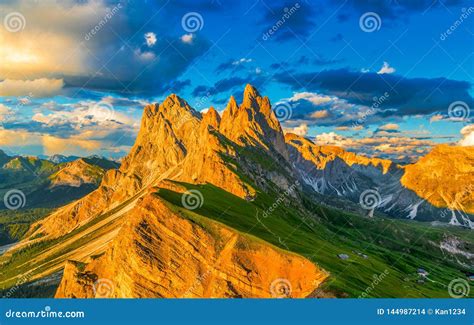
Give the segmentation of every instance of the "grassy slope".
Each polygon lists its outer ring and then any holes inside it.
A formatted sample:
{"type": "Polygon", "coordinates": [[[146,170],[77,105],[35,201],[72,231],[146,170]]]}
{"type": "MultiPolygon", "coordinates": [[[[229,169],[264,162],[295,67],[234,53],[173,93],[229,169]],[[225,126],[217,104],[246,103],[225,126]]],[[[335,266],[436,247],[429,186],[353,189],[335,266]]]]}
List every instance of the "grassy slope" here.
{"type": "Polygon", "coordinates": [[[49,214],[53,210],[42,208],[37,209],[21,210],[16,211],[4,210],[0,210],[0,246],[9,244],[20,240],[29,228],[32,223],[44,217],[49,214]]]}
{"type": "Polygon", "coordinates": [[[0,256],[0,265],[2,273],[0,273],[0,293],[7,291],[17,283],[16,277],[21,277],[28,273],[28,279],[32,278],[36,275],[46,270],[63,262],[67,254],[85,245],[91,241],[102,236],[110,230],[110,224],[106,224],[95,231],[87,235],[79,237],[79,238],[47,258],[41,261],[41,266],[32,271],[30,261],[61,243],[76,236],[78,234],[102,221],[118,211],[129,203],[133,198],[107,212],[97,217],[86,224],[61,237],[53,239],[41,241],[31,244],[26,247],[16,251],[10,256],[0,256]]]}
{"type": "Polygon", "coordinates": [[[454,233],[470,243],[474,243],[474,234],[468,230],[445,228],[434,228],[411,222],[380,218],[370,219],[315,205],[308,207],[319,220],[315,221],[308,216],[301,218],[302,213],[291,207],[289,202],[280,204],[267,218],[263,218],[263,212],[279,198],[260,193],[255,202],[248,202],[210,185],[197,186],[184,184],[186,187],[198,189],[204,195],[204,204],[192,213],[181,207],[181,194],[166,190],[160,190],[159,195],[190,218],[196,218],[195,213],[220,222],[241,232],[253,235],[277,246],[305,256],[331,273],[330,280],[325,283],[324,289],[332,292],[339,296],[357,297],[370,287],[368,296],[381,297],[448,297],[447,286],[451,280],[464,276],[460,267],[444,258],[443,252],[429,242],[439,242],[445,233],[454,233]],[[429,279],[436,282],[417,283],[418,277],[416,271],[420,266],[430,272],[429,279]],[[388,274],[377,285],[374,281],[374,276],[384,273],[388,274]],[[349,260],[342,260],[337,257],[341,252],[350,255],[349,260]],[[357,255],[354,251],[368,255],[367,259],[357,255]]]}
{"type": "MultiPolygon", "coordinates": [[[[313,221],[307,216],[303,221],[301,212],[290,206],[291,201],[278,205],[267,218],[263,218],[263,212],[278,199],[260,192],[255,202],[245,201],[211,185],[196,186],[184,183],[185,187],[198,189],[204,195],[204,205],[192,212],[181,207],[181,194],[162,189],[157,194],[168,202],[172,208],[205,227],[209,219],[215,220],[233,228],[242,233],[251,235],[271,243],[276,246],[305,256],[331,273],[331,277],[324,285],[324,289],[340,296],[358,297],[367,287],[372,287],[369,296],[380,297],[448,297],[447,285],[451,280],[463,276],[459,268],[447,260],[443,260],[442,252],[433,248],[428,241],[439,241],[448,228],[433,228],[413,222],[406,222],[389,219],[370,219],[316,206],[310,208],[317,217],[318,221],[313,221]],[[415,270],[421,266],[430,272],[429,278],[437,282],[415,283],[418,278],[415,270]],[[374,285],[374,275],[379,275],[386,271],[388,274],[378,285],[374,285]],[[350,256],[350,260],[341,260],[336,256],[343,252],[350,256]],[[353,252],[353,250],[368,255],[367,260],[353,252]],[[256,218],[257,212],[260,217],[261,223],[256,218]]],[[[28,261],[49,249],[105,218],[111,211],[65,236],[57,239],[38,243],[16,252],[14,258],[4,259],[0,257],[4,279],[29,272],[28,261]]],[[[76,241],[48,259],[35,273],[43,271],[50,265],[58,263],[55,259],[88,242],[93,238],[102,234],[100,230],[76,241]]],[[[474,242],[474,233],[451,227],[448,231],[457,235],[470,243],[474,242]]],[[[10,281],[0,286],[0,290],[10,288],[16,281],[10,281]]]]}

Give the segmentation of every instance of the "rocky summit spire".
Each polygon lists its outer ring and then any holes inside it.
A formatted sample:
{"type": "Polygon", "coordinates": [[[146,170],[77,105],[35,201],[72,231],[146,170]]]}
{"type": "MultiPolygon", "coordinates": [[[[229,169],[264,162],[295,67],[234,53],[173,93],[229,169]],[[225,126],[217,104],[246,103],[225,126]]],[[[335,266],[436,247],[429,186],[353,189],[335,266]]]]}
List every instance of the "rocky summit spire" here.
{"type": "Polygon", "coordinates": [[[237,111],[238,110],[238,106],[234,96],[231,96],[229,100],[228,104],[225,111],[229,111],[227,112],[231,115],[234,115],[237,111]]]}
{"type": "Polygon", "coordinates": [[[262,98],[257,89],[251,85],[247,84],[244,91],[242,104],[237,109],[234,97],[232,97],[222,117],[220,128],[220,132],[233,141],[239,144],[244,145],[252,144],[280,153],[283,157],[287,157],[286,147],[281,127],[279,123],[271,109],[270,100],[266,97],[262,98]]]}
{"type": "Polygon", "coordinates": [[[257,100],[261,98],[261,97],[257,89],[251,85],[247,84],[244,90],[242,106],[246,108],[255,108],[257,100]]]}
{"type": "Polygon", "coordinates": [[[220,121],[221,119],[219,115],[212,105],[207,112],[203,114],[203,118],[202,122],[208,125],[210,125],[216,129],[219,129],[220,121]]]}
{"type": "Polygon", "coordinates": [[[233,127],[233,125],[232,125],[239,108],[235,99],[234,96],[231,96],[228,103],[226,108],[223,113],[220,125],[220,131],[225,134],[226,133],[230,132],[230,131],[233,127]]]}

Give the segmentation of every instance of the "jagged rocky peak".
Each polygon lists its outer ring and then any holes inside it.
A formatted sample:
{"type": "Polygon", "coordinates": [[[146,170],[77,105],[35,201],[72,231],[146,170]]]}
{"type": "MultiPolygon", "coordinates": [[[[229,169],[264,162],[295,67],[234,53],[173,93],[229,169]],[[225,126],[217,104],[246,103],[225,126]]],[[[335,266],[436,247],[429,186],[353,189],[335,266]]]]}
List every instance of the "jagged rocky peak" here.
{"type": "Polygon", "coordinates": [[[318,145],[306,138],[292,133],[286,133],[285,136],[286,143],[292,148],[291,152],[294,159],[294,150],[296,150],[302,158],[312,162],[318,169],[325,169],[328,163],[333,161],[338,158],[345,162],[349,166],[356,165],[369,166],[371,165],[381,170],[385,174],[392,168],[397,168],[390,160],[378,158],[370,158],[347,151],[340,147],[328,145],[318,145]]]}
{"type": "Polygon", "coordinates": [[[249,84],[245,87],[242,104],[238,107],[233,95],[230,99],[226,109],[223,114],[220,128],[220,132],[233,141],[241,145],[248,145],[261,146],[267,150],[275,151],[287,158],[287,153],[281,126],[272,109],[268,97],[262,97],[256,88],[249,84]]]}
{"type": "Polygon", "coordinates": [[[221,120],[220,116],[213,106],[211,106],[207,112],[203,114],[203,123],[204,123],[213,127],[216,129],[219,129],[220,122],[221,120]]]}
{"type": "Polygon", "coordinates": [[[244,90],[242,106],[245,107],[253,107],[256,103],[257,105],[257,99],[261,98],[261,96],[258,91],[255,87],[249,84],[247,84],[244,90]]]}
{"type": "Polygon", "coordinates": [[[243,101],[240,107],[247,109],[252,109],[256,110],[264,115],[271,126],[272,125],[274,127],[279,126],[278,120],[271,110],[271,106],[269,98],[266,96],[262,97],[258,91],[253,85],[247,84],[244,90],[243,101]]]}
{"type": "Polygon", "coordinates": [[[158,116],[166,119],[172,122],[179,122],[179,119],[193,116],[199,119],[201,117],[200,113],[194,110],[184,99],[180,97],[175,94],[171,94],[160,104],[151,104],[146,106],[144,110],[144,117],[149,119],[158,116]]]}
{"type": "Polygon", "coordinates": [[[404,167],[405,172],[401,180],[403,186],[413,191],[419,196],[425,199],[436,207],[448,208],[474,214],[474,163],[474,146],[467,147],[444,145],[438,145],[431,150],[428,154],[420,158],[416,163],[408,165],[404,167]],[[448,161],[446,157],[450,158],[448,161]]]}

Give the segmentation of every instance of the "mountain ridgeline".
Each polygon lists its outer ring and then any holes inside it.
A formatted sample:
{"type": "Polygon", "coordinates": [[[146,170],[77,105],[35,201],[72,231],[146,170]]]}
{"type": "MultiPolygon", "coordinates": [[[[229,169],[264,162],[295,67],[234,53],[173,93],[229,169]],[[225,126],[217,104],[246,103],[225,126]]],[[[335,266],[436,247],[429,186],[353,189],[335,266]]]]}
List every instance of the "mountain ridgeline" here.
{"type": "MultiPolygon", "coordinates": [[[[99,185],[106,170],[118,168],[119,164],[101,157],[95,156],[84,158],[72,156],[69,157],[57,155],[52,156],[47,159],[41,159],[37,157],[29,156],[9,156],[0,150],[0,196],[5,197],[10,190],[13,189],[20,191],[24,197],[21,208],[32,208],[55,207],[63,205],[84,196],[95,189],[99,185]]],[[[0,209],[5,208],[5,200],[0,201],[0,209]]]]}
{"type": "MultiPolygon", "coordinates": [[[[55,297],[93,297],[99,294],[112,297],[296,297],[357,296],[372,282],[374,272],[390,271],[387,283],[372,291],[374,296],[442,296],[445,290],[433,284],[423,287],[416,280],[406,283],[407,273],[423,264],[430,265],[437,259],[425,254],[430,250],[444,257],[443,242],[455,243],[457,255],[443,261],[446,265],[432,273],[440,282],[462,270],[467,272],[472,252],[471,238],[460,228],[448,227],[449,224],[473,228],[472,192],[461,185],[430,181],[432,171],[423,167],[424,160],[409,166],[400,166],[384,159],[369,158],[331,146],[318,146],[307,138],[284,133],[267,97],[262,97],[254,87],[246,85],[240,106],[232,96],[221,117],[212,106],[205,114],[196,111],[184,100],[173,93],[161,103],[145,106],[137,141],[118,169],[107,170],[96,190],[56,210],[31,226],[21,242],[0,258],[8,266],[1,284],[5,288],[14,283],[25,255],[36,262],[30,281],[38,281],[65,270],[55,297]],[[412,249],[407,246],[421,229],[416,221],[424,221],[431,235],[412,249]],[[345,274],[344,269],[358,265],[358,278],[345,274]],[[349,266],[337,255],[348,252],[354,259],[349,266]],[[393,228],[385,217],[400,219],[393,228]],[[428,221],[446,225],[434,228],[428,221]],[[378,238],[383,228],[386,240],[378,238]],[[369,243],[364,254],[359,251],[369,243]],[[404,259],[408,251],[412,258],[404,259]]],[[[437,168],[437,177],[467,179],[463,185],[473,184],[473,148],[448,147],[443,149],[463,157],[463,161],[451,168],[437,168]]],[[[57,184],[64,182],[77,184],[74,173],[63,170],[55,174],[57,184]]],[[[442,155],[434,155],[429,162],[441,165],[442,155]]]]}

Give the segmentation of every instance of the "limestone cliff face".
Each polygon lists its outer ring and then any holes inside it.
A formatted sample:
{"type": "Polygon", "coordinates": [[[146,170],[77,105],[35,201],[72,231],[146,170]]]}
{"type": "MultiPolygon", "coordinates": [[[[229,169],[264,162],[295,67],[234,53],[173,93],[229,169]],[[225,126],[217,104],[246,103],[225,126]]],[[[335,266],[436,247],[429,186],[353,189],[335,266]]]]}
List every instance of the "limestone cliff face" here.
{"type": "MultiPolygon", "coordinates": [[[[240,197],[250,199],[256,195],[256,190],[239,177],[235,172],[235,166],[230,165],[228,160],[240,160],[233,141],[239,142],[249,138],[254,145],[266,146],[267,150],[287,155],[281,128],[270,106],[268,98],[262,98],[252,86],[247,85],[244,95],[244,101],[239,109],[232,100],[222,120],[213,108],[203,115],[191,108],[186,101],[173,94],[168,97],[160,104],[147,105],[144,110],[140,130],[135,143],[130,152],[123,160],[120,169],[108,171],[98,189],[82,199],[57,211],[44,220],[33,225],[30,235],[40,233],[55,237],[65,234],[73,229],[137,196],[164,179],[170,179],[193,183],[210,183],[240,197]],[[218,130],[225,130],[228,137],[218,130]],[[225,117],[231,113],[232,119],[225,117]]],[[[289,180],[281,180],[278,175],[271,175],[277,184],[287,185],[289,180]]]]}
{"type": "Polygon", "coordinates": [[[66,265],[64,275],[56,294],[58,298],[125,297],[256,297],[305,297],[312,293],[328,275],[326,273],[304,258],[288,253],[209,220],[203,226],[191,221],[172,211],[155,194],[148,194],[127,215],[126,225],[122,228],[111,246],[104,254],[85,263],[70,262],[66,265]]]}
{"type": "Polygon", "coordinates": [[[90,184],[99,185],[102,178],[105,173],[105,170],[98,166],[94,166],[88,163],[83,159],[79,159],[74,161],[66,163],[61,169],[50,177],[51,181],[50,187],[63,186],[79,187],[84,184],[90,184]]]}
{"type": "Polygon", "coordinates": [[[352,201],[356,204],[353,209],[361,209],[360,203],[370,190],[373,194],[374,204],[367,212],[372,217],[375,210],[393,217],[413,219],[428,221],[439,221],[473,228],[474,224],[469,216],[465,216],[466,208],[472,207],[472,191],[468,190],[472,180],[471,174],[473,166],[472,157],[465,153],[470,149],[462,149],[457,153],[464,157],[457,157],[454,169],[446,161],[446,157],[454,157],[445,150],[456,150],[448,147],[438,153],[438,158],[428,157],[421,159],[419,163],[405,167],[398,166],[387,160],[360,156],[337,147],[331,146],[318,146],[308,139],[292,134],[286,134],[285,138],[289,147],[290,160],[295,167],[303,181],[309,188],[320,194],[352,201]],[[454,197],[463,203],[463,207],[451,205],[451,211],[444,211],[439,208],[448,206],[442,202],[455,202],[454,197]]]}
{"type": "Polygon", "coordinates": [[[208,111],[207,112],[203,114],[203,123],[212,126],[215,130],[219,130],[221,119],[220,115],[217,112],[214,108],[215,107],[210,107],[208,111]]]}
{"type": "Polygon", "coordinates": [[[288,158],[288,153],[286,147],[282,130],[279,122],[271,107],[268,97],[262,97],[252,85],[246,85],[244,92],[242,104],[238,107],[234,97],[231,97],[227,107],[224,111],[220,125],[220,132],[229,139],[241,145],[245,145],[260,146],[267,150],[274,150],[286,159],[288,158]]]}
{"type": "Polygon", "coordinates": [[[388,172],[390,168],[395,165],[390,160],[375,158],[370,158],[356,154],[352,152],[349,152],[340,147],[334,146],[319,146],[307,139],[288,132],[285,136],[285,141],[299,152],[305,160],[311,161],[318,169],[325,169],[328,164],[338,158],[344,161],[349,166],[357,165],[366,166],[372,166],[380,169],[384,174],[388,172]]]}
{"type": "Polygon", "coordinates": [[[296,168],[305,182],[317,192],[321,194],[334,194],[351,199],[358,199],[359,193],[368,188],[379,187],[378,180],[383,180],[384,185],[392,185],[397,183],[402,172],[400,168],[388,160],[373,158],[369,158],[348,152],[341,148],[333,146],[319,146],[305,138],[288,132],[285,136],[288,146],[290,154],[290,160],[296,168]]]}
{"type": "Polygon", "coordinates": [[[413,191],[419,196],[427,200],[432,204],[438,207],[455,209],[464,211],[468,213],[474,214],[474,147],[464,147],[444,145],[439,145],[426,155],[413,164],[405,166],[405,172],[401,180],[403,186],[413,191]]]}

